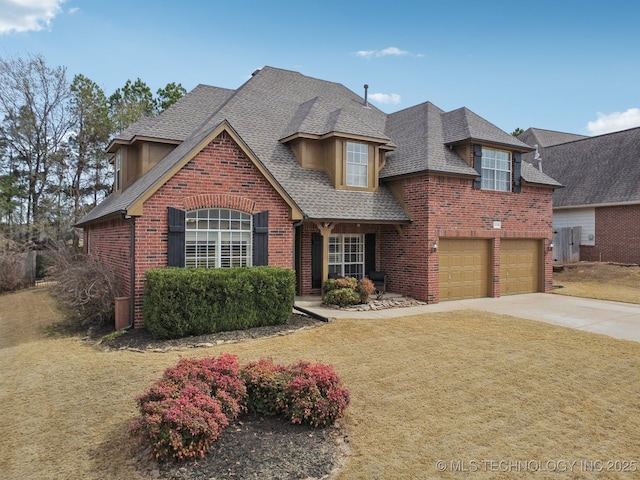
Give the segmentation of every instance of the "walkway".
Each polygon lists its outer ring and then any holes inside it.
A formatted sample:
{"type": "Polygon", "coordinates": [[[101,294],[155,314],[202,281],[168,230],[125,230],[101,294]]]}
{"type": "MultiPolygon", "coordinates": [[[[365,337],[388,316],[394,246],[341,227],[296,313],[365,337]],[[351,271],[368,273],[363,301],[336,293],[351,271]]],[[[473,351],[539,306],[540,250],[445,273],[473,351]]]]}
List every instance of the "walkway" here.
{"type": "Polygon", "coordinates": [[[297,297],[295,303],[304,309],[321,316],[331,318],[391,318],[428,313],[444,312],[469,309],[508,315],[610,336],[616,338],[640,342],[640,305],[574,297],[554,294],[535,293],[495,298],[484,298],[443,302],[436,304],[360,312],[330,308],[322,305],[320,297],[297,297]]]}

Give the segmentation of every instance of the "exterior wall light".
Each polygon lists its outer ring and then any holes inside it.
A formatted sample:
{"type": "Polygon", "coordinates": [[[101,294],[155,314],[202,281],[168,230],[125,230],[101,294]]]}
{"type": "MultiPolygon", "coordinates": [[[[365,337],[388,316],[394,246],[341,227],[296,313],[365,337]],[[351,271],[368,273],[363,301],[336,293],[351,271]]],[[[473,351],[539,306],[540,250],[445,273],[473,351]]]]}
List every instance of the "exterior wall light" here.
{"type": "Polygon", "coordinates": [[[434,242],[432,248],[432,252],[434,253],[438,251],[438,243],[436,242],[434,242]]]}

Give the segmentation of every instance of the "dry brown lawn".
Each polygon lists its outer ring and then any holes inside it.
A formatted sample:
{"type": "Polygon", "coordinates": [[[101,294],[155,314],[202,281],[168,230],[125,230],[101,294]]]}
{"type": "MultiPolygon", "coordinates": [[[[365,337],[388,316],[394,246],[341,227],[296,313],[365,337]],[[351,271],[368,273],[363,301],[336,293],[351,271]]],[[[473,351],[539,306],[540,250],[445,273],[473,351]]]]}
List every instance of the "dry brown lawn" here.
{"type": "Polygon", "coordinates": [[[564,272],[554,273],[553,278],[554,285],[562,285],[563,288],[554,289],[553,293],[565,295],[640,304],[640,266],[625,266],[603,263],[580,262],[580,263],[564,265],[564,272]]]}
{"type": "Polygon", "coordinates": [[[279,337],[245,341],[237,344],[167,353],[103,352],[76,338],[44,335],[41,327],[58,319],[53,301],[44,290],[36,289],[0,296],[0,423],[0,477],[15,479],[143,479],[135,464],[135,445],[127,434],[127,423],[137,414],[133,400],[181,356],[209,356],[232,351],[244,362],[268,356],[285,363],[304,358],[333,364],[352,394],[352,402],[341,424],[348,437],[351,451],[339,476],[341,480],[460,478],[610,479],[636,478],[640,456],[640,344],[519,319],[469,310],[391,319],[367,320],[339,320],[321,327],[279,337]],[[623,467],[636,471],[623,474],[623,467]]]}

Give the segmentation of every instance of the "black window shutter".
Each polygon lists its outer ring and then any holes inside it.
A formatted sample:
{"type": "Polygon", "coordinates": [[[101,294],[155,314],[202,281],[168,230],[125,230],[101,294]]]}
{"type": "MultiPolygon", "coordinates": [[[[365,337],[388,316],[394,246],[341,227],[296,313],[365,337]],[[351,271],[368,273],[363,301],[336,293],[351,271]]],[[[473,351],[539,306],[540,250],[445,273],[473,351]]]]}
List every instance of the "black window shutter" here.
{"type": "Polygon", "coordinates": [[[514,152],[514,171],[513,175],[514,181],[514,193],[521,193],[521,152],[514,152]]]}
{"type": "Polygon", "coordinates": [[[481,178],[482,170],[482,149],[481,145],[475,144],[473,146],[473,168],[477,171],[479,176],[474,180],[473,185],[473,189],[481,189],[482,183],[482,176],[481,178]]]}
{"type": "Polygon", "coordinates": [[[185,211],[177,209],[172,207],[168,207],[168,248],[167,265],[174,267],[185,267],[185,211]]]}
{"type": "Polygon", "coordinates": [[[365,235],[365,276],[368,276],[370,272],[376,270],[376,256],[375,258],[376,250],[376,233],[369,233],[365,235]]]}
{"type": "Polygon", "coordinates": [[[312,236],[312,288],[320,288],[322,285],[322,255],[323,245],[322,236],[318,233],[313,233],[312,236]]]}
{"type": "Polygon", "coordinates": [[[268,237],[269,233],[268,226],[268,211],[265,211],[254,214],[253,219],[253,266],[264,266],[268,265],[268,237]]]}

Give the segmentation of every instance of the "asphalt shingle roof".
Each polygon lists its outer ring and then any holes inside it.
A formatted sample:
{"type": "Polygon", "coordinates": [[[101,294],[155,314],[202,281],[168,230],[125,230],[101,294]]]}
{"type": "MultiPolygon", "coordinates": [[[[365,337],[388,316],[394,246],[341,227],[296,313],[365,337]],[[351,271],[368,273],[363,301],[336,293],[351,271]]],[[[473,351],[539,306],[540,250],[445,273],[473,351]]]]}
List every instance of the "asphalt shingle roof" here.
{"type": "Polygon", "coordinates": [[[554,192],[554,208],[565,207],[640,202],[640,127],[598,136],[590,137],[546,147],[541,155],[543,171],[566,186],[554,192]]]}
{"type": "Polygon", "coordinates": [[[421,104],[389,115],[387,123],[387,134],[392,138],[397,146],[396,150],[387,154],[387,161],[385,167],[380,173],[381,179],[414,173],[429,171],[475,176],[479,174],[453,151],[445,146],[443,119],[444,112],[430,102],[421,104]]]}
{"type": "Polygon", "coordinates": [[[537,144],[541,149],[547,147],[582,139],[589,138],[588,136],[542,129],[536,128],[529,128],[516,138],[533,147],[537,144]]]}
{"type": "Polygon", "coordinates": [[[463,107],[443,114],[443,118],[444,140],[446,144],[454,144],[469,140],[476,141],[484,141],[496,144],[515,148],[526,151],[531,150],[530,146],[519,140],[515,137],[505,132],[465,107],[463,107]]]}
{"type": "MultiPolygon", "coordinates": [[[[479,175],[445,144],[467,139],[482,140],[525,150],[527,146],[465,108],[447,114],[429,102],[389,115],[364,102],[362,98],[342,85],[305,76],[299,73],[265,66],[255,73],[252,78],[235,91],[200,85],[156,119],[144,119],[117,137],[115,141],[130,141],[136,136],[183,141],[176,148],[141,178],[119,195],[112,195],[81,220],[80,225],[128,209],[204,139],[224,122],[233,129],[307,218],[385,222],[406,222],[410,220],[402,206],[383,182],[376,193],[336,189],[324,172],[301,169],[290,147],[279,141],[294,134],[324,135],[331,132],[368,137],[398,148],[387,154],[387,163],[381,174],[381,178],[426,171],[475,176],[479,175]]],[[[553,185],[557,184],[547,177],[537,176],[538,183],[553,185]]]]}
{"type": "Polygon", "coordinates": [[[153,118],[144,117],[116,136],[113,141],[123,141],[128,142],[137,136],[169,140],[183,141],[190,135],[216,110],[233,94],[234,90],[226,89],[200,84],[158,116],[153,118]]]}

